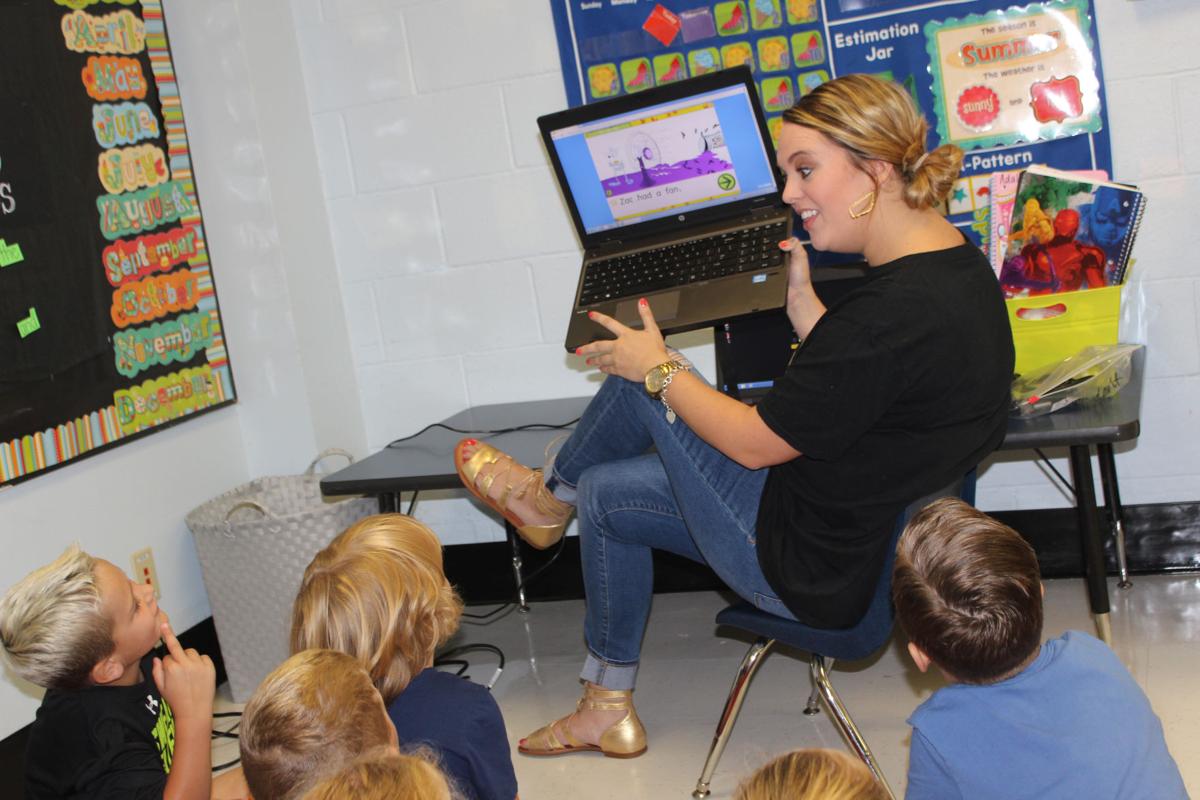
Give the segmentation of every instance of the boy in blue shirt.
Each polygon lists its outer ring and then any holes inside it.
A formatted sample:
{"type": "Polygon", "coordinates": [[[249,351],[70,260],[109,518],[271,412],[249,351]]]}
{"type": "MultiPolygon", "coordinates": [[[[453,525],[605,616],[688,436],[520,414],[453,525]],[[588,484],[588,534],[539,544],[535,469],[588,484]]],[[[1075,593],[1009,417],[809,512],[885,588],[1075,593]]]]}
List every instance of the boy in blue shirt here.
{"type": "Polygon", "coordinates": [[[1038,564],[1032,548],[1013,530],[957,499],[942,499],[916,514],[901,536],[895,565],[893,593],[897,616],[910,639],[908,650],[921,672],[936,665],[949,683],[918,707],[907,722],[913,727],[906,798],[969,798],[973,800],[1035,798],[1187,798],[1178,768],[1167,749],[1161,724],[1139,686],[1110,649],[1096,638],[1073,630],[1042,645],[1043,595],[1038,564]]]}

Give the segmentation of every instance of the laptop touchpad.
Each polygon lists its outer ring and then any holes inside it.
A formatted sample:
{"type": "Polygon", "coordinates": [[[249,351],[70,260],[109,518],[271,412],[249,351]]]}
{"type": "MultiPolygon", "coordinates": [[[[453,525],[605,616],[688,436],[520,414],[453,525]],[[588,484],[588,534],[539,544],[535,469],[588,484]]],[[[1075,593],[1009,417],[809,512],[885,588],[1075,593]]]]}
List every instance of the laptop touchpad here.
{"type": "MultiPolygon", "coordinates": [[[[674,291],[649,297],[650,307],[656,321],[661,323],[677,318],[680,292],[674,291]]],[[[617,304],[614,315],[617,320],[626,325],[640,327],[641,319],[637,309],[637,300],[625,300],[617,304]]]]}

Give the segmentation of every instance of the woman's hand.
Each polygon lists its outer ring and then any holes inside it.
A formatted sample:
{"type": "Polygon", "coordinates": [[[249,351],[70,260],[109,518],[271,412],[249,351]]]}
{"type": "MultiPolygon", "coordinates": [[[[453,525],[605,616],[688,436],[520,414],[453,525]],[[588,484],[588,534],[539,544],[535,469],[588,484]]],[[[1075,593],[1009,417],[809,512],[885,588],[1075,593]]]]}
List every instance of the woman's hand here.
{"type": "Polygon", "coordinates": [[[797,238],[793,237],[783,241],[779,245],[781,250],[785,251],[785,258],[788,264],[788,293],[789,305],[793,296],[797,296],[813,292],[810,269],[806,249],[802,246],[797,238]]]}
{"type": "Polygon", "coordinates": [[[600,368],[601,372],[622,377],[633,382],[642,382],[650,369],[670,359],[663,337],[655,321],[647,300],[643,298],[638,301],[638,311],[643,323],[643,330],[633,329],[608,316],[598,312],[589,312],[589,318],[615,335],[616,339],[595,341],[576,349],[576,355],[586,356],[586,364],[600,368]]]}
{"type": "Polygon", "coordinates": [[[817,321],[825,312],[826,308],[817,296],[812,284],[809,262],[806,251],[797,238],[793,237],[779,243],[780,248],[785,251],[788,265],[788,284],[786,306],[788,316],[799,339],[805,339],[817,321]]]}

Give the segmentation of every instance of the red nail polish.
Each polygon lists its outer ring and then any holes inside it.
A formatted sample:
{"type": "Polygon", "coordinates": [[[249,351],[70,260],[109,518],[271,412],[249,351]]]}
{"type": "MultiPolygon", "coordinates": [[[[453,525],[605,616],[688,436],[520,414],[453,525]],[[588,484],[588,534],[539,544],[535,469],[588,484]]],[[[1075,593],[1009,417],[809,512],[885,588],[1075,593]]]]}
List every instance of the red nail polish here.
{"type": "Polygon", "coordinates": [[[639,300],[639,306],[644,307],[648,305],[647,301],[644,297],[639,300]]]}
{"type": "Polygon", "coordinates": [[[780,248],[785,249],[790,249],[790,240],[784,240],[779,243],[780,248]]]}
{"type": "Polygon", "coordinates": [[[588,313],[588,317],[589,319],[593,319],[595,315],[595,312],[589,311],[588,313]]]}
{"type": "Polygon", "coordinates": [[[479,443],[474,439],[468,439],[464,442],[468,445],[473,446],[479,443]]]}
{"type": "Polygon", "coordinates": [[[581,355],[582,348],[581,347],[577,347],[575,351],[574,351],[576,355],[581,355]]]}

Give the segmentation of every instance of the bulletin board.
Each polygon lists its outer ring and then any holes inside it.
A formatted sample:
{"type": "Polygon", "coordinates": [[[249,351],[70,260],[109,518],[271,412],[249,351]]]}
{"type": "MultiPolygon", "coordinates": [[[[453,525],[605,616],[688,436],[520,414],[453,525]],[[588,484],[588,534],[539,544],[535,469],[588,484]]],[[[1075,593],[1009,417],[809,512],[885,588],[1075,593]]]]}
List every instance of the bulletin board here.
{"type": "Polygon", "coordinates": [[[917,3],[907,0],[724,0],[706,3],[695,0],[551,0],[568,101],[575,106],[746,62],[754,72],[769,127],[777,138],[783,110],[822,82],[846,73],[873,73],[896,81],[908,90],[930,121],[929,148],[951,141],[966,150],[962,173],[949,198],[949,218],[977,242],[987,236],[988,180],[993,172],[1017,170],[1039,162],[1063,169],[1100,169],[1112,173],[1102,70],[1092,0],[1058,0],[1015,6],[995,0],[951,0],[917,3]]]}
{"type": "Polygon", "coordinates": [[[155,0],[0,0],[0,31],[4,31],[4,54],[0,69],[0,297],[0,486],[16,483],[236,400],[161,4],[155,0]]]}

